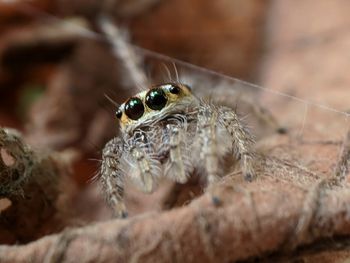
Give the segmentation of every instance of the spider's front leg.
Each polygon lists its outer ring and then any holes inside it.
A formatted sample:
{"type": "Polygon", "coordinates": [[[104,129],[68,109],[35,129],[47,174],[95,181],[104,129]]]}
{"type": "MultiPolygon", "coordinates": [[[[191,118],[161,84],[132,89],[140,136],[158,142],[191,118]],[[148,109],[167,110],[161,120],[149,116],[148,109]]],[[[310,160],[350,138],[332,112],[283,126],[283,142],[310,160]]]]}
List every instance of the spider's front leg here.
{"type": "Polygon", "coordinates": [[[120,161],[122,157],[123,152],[124,144],[122,140],[118,138],[114,138],[106,144],[103,150],[102,159],[102,163],[100,172],[101,174],[100,178],[107,202],[112,209],[115,216],[121,218],[127,217],[127,214],[123,199],[124,191],[124,177],[125,175],[122,170],[120,161]]]}
{"type": "Polygon", "coordinates": [[[218,112],[208,104],[204,104],[200,106],[198,114],[197,132],[197,136],[194,143],[195,151],[195,158],[199,157],[200,161],[204,162],[204,166],[207,173],[207,183],[210,187],[210,185],[217,181],[219,169],[219,152],[217,136],[217,130],[218,112]]]}
{"type": "Polygon", "coordinates": [[[253,148],[254,141],[252,136],[244,125],[242,124],[237,115],[231,108],[225,107],[220,107],[218,110],[218,116],[219,124],[223,126],[227,131],[230,135],[233,142],[233,150],[238,156],[241,162],[242,170],[244,176],[247,181],[252,181],[256,176],[254,167],[255,157],[254,159],[255,154],[253,148]]]}

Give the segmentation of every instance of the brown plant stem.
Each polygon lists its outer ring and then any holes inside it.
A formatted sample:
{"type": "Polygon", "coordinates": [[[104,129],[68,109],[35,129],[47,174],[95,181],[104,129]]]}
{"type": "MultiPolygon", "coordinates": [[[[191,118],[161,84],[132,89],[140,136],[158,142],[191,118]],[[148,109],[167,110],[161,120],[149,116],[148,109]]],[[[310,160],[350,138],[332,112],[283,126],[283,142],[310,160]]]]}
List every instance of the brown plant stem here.
{"type": "MultiPolygon", "coordinates": [[[[67,262],[74,262],[79,255],[81,262],[123,262],[127,261],[132,262],[155,262],[160,259],[164,262],[170,262],[174,260],[178,262],[226,262],[266,256],[283,248],[284,253],[291,253],[285,249],[289,243],[290,236],[296,231],[296,226],[304,212],[304,201],[309,193],[304,190],[296,188],[282,188],[280,184],[264,182],[264,190],[258,182],[245,185],[242,189],[229,186],[221,186],[215,191],[215,196],[221,200],[220,205],[213,203],[212,195],[207,193],[188,206],[167,212],[150,214],[126,220],[115,220],[93,225],[87,227],[68,230],[60,234],[49,236],[25,246],[10,247],[6,246],[0,247],[0,254],[1,262],[24,262],[29,258],[36,262],[57,262],[63,260],[67,262]]],[[[295,240],[298,244],[290,243],[294,247],[308,246],[325,238],[338,237],[350,237],[350,191],[346,189],[336,191],[329,190],[316,200],[317,206],[310,204],[310,208],[314,209],[312,220],[307,220],[306,232],[295,240]]]]}

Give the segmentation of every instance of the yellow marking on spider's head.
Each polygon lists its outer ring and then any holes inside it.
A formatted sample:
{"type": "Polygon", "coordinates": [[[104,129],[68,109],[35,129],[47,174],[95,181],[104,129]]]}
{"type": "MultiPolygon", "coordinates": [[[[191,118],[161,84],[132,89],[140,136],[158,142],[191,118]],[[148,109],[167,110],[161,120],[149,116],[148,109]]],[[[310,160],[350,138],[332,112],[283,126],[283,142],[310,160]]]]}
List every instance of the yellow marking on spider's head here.
{"type": "Polygon", "coordinates": [[[130,126],[137,126],[150,120],[152,120],[165,117],[178,111],[184,110],[193,102],[197,100],[192,93],[189,87],[183,84],[168,83],[164,84],[152,86],[149,90],[143,91],[130,98],[120,106],[117,112],[117,116],[120,120],[122,130],[130,126]]]}

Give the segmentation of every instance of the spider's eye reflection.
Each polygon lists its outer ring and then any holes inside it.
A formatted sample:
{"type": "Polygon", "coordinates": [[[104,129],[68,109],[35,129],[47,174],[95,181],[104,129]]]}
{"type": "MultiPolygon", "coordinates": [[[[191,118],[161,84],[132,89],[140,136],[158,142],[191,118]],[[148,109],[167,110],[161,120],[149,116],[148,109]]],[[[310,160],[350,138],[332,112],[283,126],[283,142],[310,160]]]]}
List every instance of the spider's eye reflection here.
{"type": "Polygon", "coordinates": [[[154,88],[147,93],[146,98],[146,103],[149,108],[153,110],[160,110],[165,107],[165,106],[167,102],[167,98],[164,92],[161,88],[154,88]]]}
{"type": "Polygon", "coordinates": [[[125,112],[127,116],[131,119],[136,120],[140,118],[143,115],[144,111],[144,106],[142,102],[139,98],[131,98],[126,102],[125,107],[125,112]]]}

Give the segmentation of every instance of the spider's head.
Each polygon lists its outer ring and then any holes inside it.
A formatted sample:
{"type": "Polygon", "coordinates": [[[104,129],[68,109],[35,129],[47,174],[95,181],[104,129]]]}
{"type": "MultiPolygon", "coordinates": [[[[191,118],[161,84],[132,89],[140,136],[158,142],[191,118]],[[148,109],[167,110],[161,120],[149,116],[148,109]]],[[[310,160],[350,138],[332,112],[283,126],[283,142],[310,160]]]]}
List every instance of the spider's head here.
{"type": "Polygon", "coordinates": [[[131,127],[135,128],[143,125],[148,125],[155,121],[163,119],[173,114],[185,112],[187,108],[197,101],[195,97],[188,86],[181,84],[168,83],[154,86],[149,90],[143,91],[130,98],[120,106],[116,113],[117,118],[120,120],[122,130],[131,127]]]}

